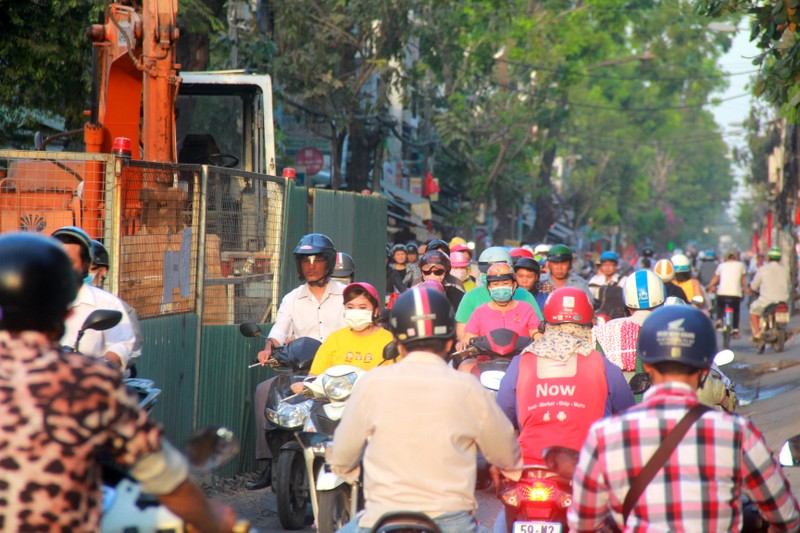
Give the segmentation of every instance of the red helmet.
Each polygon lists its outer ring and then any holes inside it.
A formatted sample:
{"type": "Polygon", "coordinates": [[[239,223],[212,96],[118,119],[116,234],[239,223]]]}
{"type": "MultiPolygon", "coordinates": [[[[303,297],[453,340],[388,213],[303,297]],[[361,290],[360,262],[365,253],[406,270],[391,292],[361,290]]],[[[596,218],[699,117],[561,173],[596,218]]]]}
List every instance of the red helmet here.
{"type": "Polygon", "coordinates": [[[515,248],[510,251],[510,253],[512,260],[516,260],[518,258],[525,257],[532,258],[534,257],[533,253],[529,250],[524,248],[515,248]]]}
{"type": "Polygon", "coordinates": [[[580,289],[573,287],[564,287],[554,291],[548,298],[545,303],[543,311],[544,318],[546,322],[551,324],[566,323],[573,323],[587,325],[591,325],[593,316],[593,307],[586,293],[580,289]]]}

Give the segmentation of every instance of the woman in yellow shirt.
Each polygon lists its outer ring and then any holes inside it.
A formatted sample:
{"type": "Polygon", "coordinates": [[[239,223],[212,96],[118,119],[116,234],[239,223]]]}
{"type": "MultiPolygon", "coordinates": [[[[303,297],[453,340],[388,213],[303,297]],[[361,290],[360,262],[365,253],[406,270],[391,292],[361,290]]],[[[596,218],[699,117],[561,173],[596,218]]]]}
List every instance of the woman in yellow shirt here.
{"type": "Polygon", "coordinates": [[[369,370],[383,362],[383,348],[394,339],[390,332],[379,326],[376,322],[380,312],[379,298],[376,289],[368,283],[356,282],[347,286],[343,292],[344,308],[344,319],[348,326],[330,334],[318,349],[310,370],[310,375],[318,375],[333,366],[343,364],[355,366],[364,370],[369,370]]]}

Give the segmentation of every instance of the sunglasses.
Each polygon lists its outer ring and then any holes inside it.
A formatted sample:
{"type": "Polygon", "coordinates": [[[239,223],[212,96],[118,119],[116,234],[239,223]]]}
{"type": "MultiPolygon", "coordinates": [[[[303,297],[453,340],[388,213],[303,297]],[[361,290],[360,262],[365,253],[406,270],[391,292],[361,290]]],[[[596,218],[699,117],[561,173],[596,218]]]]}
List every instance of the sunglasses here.
{"type": "Polygon", "coordinates": [[[439,268],[433,268],[426,270],[422,270],[422,274],[427,275],[431,275],[431,274],[439,276],[441,276],[445,274],[445,269],[439,268]]]}

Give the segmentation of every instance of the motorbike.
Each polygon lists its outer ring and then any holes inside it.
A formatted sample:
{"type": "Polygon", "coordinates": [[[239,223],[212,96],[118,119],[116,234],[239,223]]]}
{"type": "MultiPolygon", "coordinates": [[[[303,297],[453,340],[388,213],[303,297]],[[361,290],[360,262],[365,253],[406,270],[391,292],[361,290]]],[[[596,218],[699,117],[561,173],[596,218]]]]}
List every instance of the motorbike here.
{"type": "Polygon", "coordinates": [[[518,354],[531,343],[531,338],[526,336],[520,336],[514,331],[503,328],[498,328],[483,336],[474,337],[469,340],[469,345],[466,349],[455,352],[452,356],[453,366],[460,371],[469,372],[478,377],[485,388],[496,392],[512,358],[518,354]]]}
{"type": "Polygon", "coordinates": [[[579,456],[577,451],[562,447],[552,447],[544,451],[544,464],[530,464],[524,466],[519,479],[514,481],[503,478],[496,494],[504,506],[508,533],[520,533],[532,532],[543,533],[560,533],[567,530],[567,511],[572,501],[572,475],[579,456]]]}
{"type": "MultiPolygon", "coordinates": [[[[168,531],[178,533],[187,533],[193,530],[178,517],[161,504],[155,496],[142,493],[140,485],[124,471],[112,465],[104,465],[103,507],[100,530],[104,533],[126,533],[132,531],[168,531]]],[[[186,453],[190,466],[190,472],[196,474],[209,472],[226,463],[238,453],[239,448],[238,443],[231,431],[222,427],[210,427],[201,429],[191,434],[186,444],[186,453]]],[[[239,520],[234,529],[234,533],[246,533],[251,529],[247,520],[239,520]]]]}
{"type": "Polygon", "coordinates": [[[791,317],[790,309],[787,302],[777,302],[767,306],[760,318],[760,327],[762,334],[761,338],[756,340],[757,350],[759,354],[764,353],[767,344],[771,345],[776,352],[782,352],[786,341],[791,335],[788,327],[791,317]]]}
{"type": "MultiPolygon", "coordinates": [[[[265,430],[266,440],[273,457],[272,488],[276,496],[278,516],[282,527],[291,530],[301,529],[305,523],[307,507],[311,496],[302,448],[294,436],[302,430],[310,412],[313,401],[291,391],[292,384],[302,382],[306,379],[314,357],[321,343],[316,339],[301,337],[285,345],[274,347],[268,365],[279,373],[272,385],[268,394],[265,411],[268,426],[265,430]]],[[[239,332],[246,337],[262,337],[259,325],[252,323],[242,323],[239,332]]],[[[250,365],[251,369],[261,364],[257,362],[250,365]]]]}
{"type": "Polygon", "coordinates": [[[325,460],[325,452],[341,419],[347,401],[354,385],[363,374],[365,370],[349,365],[337,365],[328,369],[320,375],[304,382],[308,396],[312,397],[314,403],[302,432],[296,436],[303,449],[311,496],[311,502],[319,533],[332,533],[347,524],[358,511],[361,501],[361,486],[358,480],[351,483],[333,473],[325,460]]]}
{"type": "MultiPolygon", "coordinates": [[[[122,317],[122,313],[116,310],[98,309],[88,315],[77,334],[74,347],[62,346],[61,350],[66,353],[80,353],[80,341],[87,330],[104,331],[117,325],[122,317]]],[[[156,388],[153,380],[131,377],[124,377],[123,381],[131,394],[139,399],[139,406],[149,413],[156,404],[161,394],[161,390],[156,388]]],[[[136,374],[131,372],[131,376],[136,374]]]]}
{"type": "MultiPolygon", "coordinates": [[[[702,401],[708,405],[713,405],[729,412],[735,412],[738,405],[738,401],[735,391],[736,384],[725,375],[720,368],[732,362],[735,358],[735,354],[730,350],[722,350],[716,354],[710,368],[709,374],[703,387],[698,390],[698,395],[702,401]]],[[[634,375],[628,383],[634,395],[642,394],[648,390],[652,383],[651,376],[643,371],[634,375]]]]}

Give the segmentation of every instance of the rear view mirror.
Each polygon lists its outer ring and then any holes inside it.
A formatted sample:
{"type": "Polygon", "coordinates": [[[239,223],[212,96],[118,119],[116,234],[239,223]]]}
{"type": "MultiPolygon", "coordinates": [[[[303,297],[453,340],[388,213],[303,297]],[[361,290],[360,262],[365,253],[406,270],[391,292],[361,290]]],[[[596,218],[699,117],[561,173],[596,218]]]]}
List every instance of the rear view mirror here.
{"type": "Polygon", "coordinates": [[[388,361],[392,361],[396,359],[400,354],[397,345],[393,340],[384,347],[383,352],[383,359],[388,361]]]}
{"type": "Polygon", "coordinates": [[[785,442],[779,453],[779,461],[782,466],[800,466],[800,435],[796,435],[785,442]]]}
{"type": "Polygon", "coordinates": [[[239,449],[238,442],[232,431],[223,427],[207,427],[195,431],[187,440],[186,447],[187,457],[193,469],[198,472],[207,472],[227,462],[237,454],[239,449]]]}
{"type": "Polygon", "coordinates": [[[649,374],[644,372],[641,372],[634,375],[630,380],[629,385],[633,394],[641,394],[648,390],[652,384],[652,380],[649,374]]]}
{"type": "Polygon", "coordinates": [[[704,305],[705,301],[704,297],[700,295],[696,295],[698,296],[694,296],[691,300],[691,304],[698,307],[702,307],[704,305]]]}
{"type": "Polygon", "coordinates": [[[261,336],[261,332],[260,328],[257,324],[253,323],[244,323],[239,326],[240,334],[246,337],[256,337],[261,336]]]}
{"type": "Polygon", "coordinates": [[[122,318],[122,314],[120,311],[104,309],[98,309],[91,312],[84,322],[81,329],[84,330],[95,330],[102,331],[107,330],[119,324],[122,318]]]}
{"type": "Polygon", "coordinates": [[[734,351],[727,349],[729,350],[723,350],[716,354],[713,361],[717,366],[722,366],[726,365],[730,363],[734,360],[735,356],[734,351]]]}

